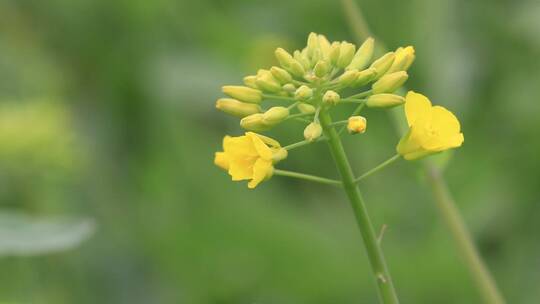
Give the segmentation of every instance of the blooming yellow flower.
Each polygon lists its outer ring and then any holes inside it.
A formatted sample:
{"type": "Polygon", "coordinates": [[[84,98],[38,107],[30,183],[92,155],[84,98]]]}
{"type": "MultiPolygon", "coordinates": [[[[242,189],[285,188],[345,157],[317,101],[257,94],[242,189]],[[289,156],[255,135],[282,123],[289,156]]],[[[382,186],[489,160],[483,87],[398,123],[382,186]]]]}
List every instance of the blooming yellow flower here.
{"type": "Polygon", "coordinates": [[[421,94],[409,91],[406,96],[405,109],[406,118],[410,129],[407,133],[400,141],[397,147],[397,152],[403,156],[406,160],[414,160],[428,155],[434,153],[461,146],[464,140],[463,135],[460,130],[460,123],[453,113],[440,106],[433,106],[428,98],[421,94]]]}
{"type": "Polygon", "coordinates": [[[272,176],[273,170],[273,163],[280,158],[286,157],[286,152],[277,141],[259,134],[251,132],[246,132],[244,136],[233,137],[225,136],[223,142],[223,152],[216,152],[214,162],[218,166],[227,171],[231,176],[233,181],[250,180],[248,184],[249,189],[255,188],[258,184],[272,176]]]}

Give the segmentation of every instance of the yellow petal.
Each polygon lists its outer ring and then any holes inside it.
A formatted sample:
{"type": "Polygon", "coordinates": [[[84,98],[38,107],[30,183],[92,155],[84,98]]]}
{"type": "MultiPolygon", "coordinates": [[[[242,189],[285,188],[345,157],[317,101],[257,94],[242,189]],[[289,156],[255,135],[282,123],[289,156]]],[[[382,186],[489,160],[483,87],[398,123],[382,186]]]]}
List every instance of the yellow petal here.
{"type": "Polygon", "coordinates": [[[257,159],[256,157],[250,157],[243,159],[236,159],[231,161],[229,166],[229,170],[228,172],[231,176],[233,181],[237,181],[251,179],[253,175],[253,166],[257,159]]]}
{"type": "Polygon", "coordinates": [[[229,170],[229,160],[225,152],[216,152],[215,155],[214,164],[221,168],[225,170],[229,170]]]}
{"type": "Polygon", "coordinates": [[[258,159],[255,163],[253,167],[253,174],[252,179],[248,184],[248,188],[252,189],[255,188],[258,184],[266,179],[266,177],[270,175],[272,171],[272,162],[267,160],[262,159],[258,159]]]}
{"type": "Polygon", "coordinates": [[[434,106],[431,111],[432,119],[432,127],[441,137],[445,138],[449,138],[455,135],[460,133],[460,125],[459,121],[454,114],[445,108],[440,106],[434,106]]]}
{"type": "Polygon", "coordinates": [[[261,158],[266,160],[270,160],[272,157],[272,153],[271,149],[267,146],[257,134],[252,132],[247,132],[245,136],[249,137],[252,142],[252,144],[257,153],[257,155],[261,158]]]}
{"type": "Polygon", "coordinates": [[[228,154],[230,159],[238,157],[250,156],[254,156],[258,155],[258,154],[252,142],[251,138],[246,136],[232,137],[228,136],[224,138],[223,146],[225,154],[228,154]]]}
{"type": "Polygon", "coordinates": [[[429,116],[431,108],[431,103],[429,99],[425,96],[421,94],[417,93],[413,91],[409,91],[406,96],[405,111],[406,116],[407,120],[409,126],[412,126],[419,117],[425,117],[429,116]]]}

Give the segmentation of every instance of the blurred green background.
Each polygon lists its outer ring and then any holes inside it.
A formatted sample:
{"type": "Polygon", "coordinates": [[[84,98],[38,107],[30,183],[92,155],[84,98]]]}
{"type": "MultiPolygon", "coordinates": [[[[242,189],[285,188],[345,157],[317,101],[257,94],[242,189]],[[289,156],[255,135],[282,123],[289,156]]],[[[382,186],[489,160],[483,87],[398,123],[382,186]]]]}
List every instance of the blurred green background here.
{"type": "MultiPolygon", "coordinates": [[[[0,2],[0,209],[2,213],[16,212],[40,219],[63,216],[93,219],[95,234],[79,245],[46,254],[0,252],[0,303],[246,303],[269,304],[337,303],[376,303],[376,294],[369,267],[348,202],[338,189],[277,177],[250,192],[244,183],[232,183],[227,175],[212,165],[214,151],[221,149],[221,136],[241,134],[238,121],[213,109],[222,84],[240,84],[243,76],[274,63],[273,51],[278,45],[290,50],[303,47],[309,31],[325,34],[332,40],[355,40],[338,1],[289,1],[79,0],[4,0],[0,2]]],[[[434,102],[448,107],[460,117],[466,139],[463,148],[457,150],[446,171],[448,182],[480,249],[509,303],[538,303],[540,275],[540,136],[540,1],[498,1],[358,0],[374,33],[390,47],[413,44],[417,55],[407,87],[427,94],[434,102]]],[[[402,162],[367,180],[362,188],[376,226],[389,225],[383,245],[402,303],[477,303],[481,302],[433,203],[431,193],[415,163],[402,162]]],[[[369,128],[365,135],[346,138],[347,151],[359,173],[392,155],[398,139],[386,114],[368,110],[369,128]]],[[[328,176],[337,176],[325,145],[316,145],[293,152],[280,167],[328,176]]],[[[285,144],[301,139],[302,125],[291,123],[268,133],[285,144]]]]}

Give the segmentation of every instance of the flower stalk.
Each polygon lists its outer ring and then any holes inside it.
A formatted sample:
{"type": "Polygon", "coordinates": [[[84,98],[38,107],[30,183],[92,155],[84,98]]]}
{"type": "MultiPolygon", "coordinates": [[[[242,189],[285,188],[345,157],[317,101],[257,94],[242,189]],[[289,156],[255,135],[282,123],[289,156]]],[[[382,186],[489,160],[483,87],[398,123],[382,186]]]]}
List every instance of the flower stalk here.
{"type": "Polygon", "coordinates": [[[359,229],[363,239],[373,273],[375,276],[380,298],[382,303],[389,304],[399,303],[385,259],[366,207],[361,195],[360,191],[356,184],[354,174],[350,165],[338,133],[332,125],[332,120],[329,114],[324,111],[320,113],[320,121],[328,139],[328,144],[334,159],[337,168],[341,176],[344,189],[351,203],[359,229]]]}

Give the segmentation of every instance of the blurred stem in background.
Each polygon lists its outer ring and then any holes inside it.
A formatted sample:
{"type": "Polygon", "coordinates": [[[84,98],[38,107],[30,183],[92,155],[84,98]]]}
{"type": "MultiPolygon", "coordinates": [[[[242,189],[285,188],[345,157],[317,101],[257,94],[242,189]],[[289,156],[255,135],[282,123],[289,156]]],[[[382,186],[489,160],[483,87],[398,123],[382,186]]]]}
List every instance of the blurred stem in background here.
{"type": "Polygon", "coordinates": [[[339,172],[342,178],[343,187],[349,199],[354,211],[355,215],[366,249],[372,270],[375,276],[380,296],[382,303],[390,303],[395,304],[399,303],[386,262],[374,229],[368,214],[367,209],[356,184],[356,180],[346,155],[338,133],[332,123],[330,115],[325,111],[321,111],[320,116],[320,122],[328,139],[328,144],[339,172]]]}
{"type": "MultiPolygon", "coordinates": [[[[481,258],[463,219],[449,191],[441,171],[434,163],[427,160],[423,165],[424,172],[431,186],[438,209],[445,223],[452,234],[454,241],[459,252],[464,260],[485,303],[492,304],[503,304],[505,301],[498,289],[495,281],[481,258]]],[[[342,5],[348,22],[357,40],[360,42],[371,36],[369,28],[364,18],[360,8],[353,0],[342,0],[342,5]]],[[[395,119],[396,128],[400,135],[404,133],[404,123],[394,115],[390,115],[395,119]]]]}

